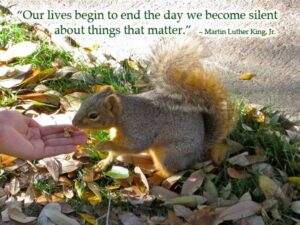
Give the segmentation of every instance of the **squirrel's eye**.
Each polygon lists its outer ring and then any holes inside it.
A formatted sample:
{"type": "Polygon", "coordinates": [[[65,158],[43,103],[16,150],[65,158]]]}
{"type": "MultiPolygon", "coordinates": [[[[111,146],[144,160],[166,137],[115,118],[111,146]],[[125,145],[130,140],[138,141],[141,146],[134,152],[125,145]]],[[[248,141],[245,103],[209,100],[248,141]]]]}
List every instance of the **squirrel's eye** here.
{"type": "Polygon", "coordinates": [[[89,119],[94,120],[98,118],[98,114],[96,113],[91,113],[88,115],[89,119]]]}

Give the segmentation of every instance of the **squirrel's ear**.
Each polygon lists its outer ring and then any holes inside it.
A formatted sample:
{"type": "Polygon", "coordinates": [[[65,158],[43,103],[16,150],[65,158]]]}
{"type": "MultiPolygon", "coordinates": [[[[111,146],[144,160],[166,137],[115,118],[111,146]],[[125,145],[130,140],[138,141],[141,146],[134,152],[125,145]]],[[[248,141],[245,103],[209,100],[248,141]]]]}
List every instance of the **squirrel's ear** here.
{"type": "Polygon", "coordinates": [[[109,96],[105,98],[104,103],[105,108],[116,116],[119,116],[121,114],[122,106],[120,98],[116,95],[114,94],[113,94],[109,95],[109,96]]]}

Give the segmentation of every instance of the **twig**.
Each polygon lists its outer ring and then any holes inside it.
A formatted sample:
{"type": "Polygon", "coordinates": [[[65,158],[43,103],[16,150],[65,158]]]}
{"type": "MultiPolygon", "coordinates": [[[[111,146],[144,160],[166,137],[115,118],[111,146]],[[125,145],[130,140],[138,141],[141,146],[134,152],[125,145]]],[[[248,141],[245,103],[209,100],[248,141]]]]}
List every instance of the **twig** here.
{"type": "Polygon", "coordinates": [[[109,198],[108,208],[106,216],[106,225],[109,225],[110,209],[111,205],[111,195],[109,198]]]}

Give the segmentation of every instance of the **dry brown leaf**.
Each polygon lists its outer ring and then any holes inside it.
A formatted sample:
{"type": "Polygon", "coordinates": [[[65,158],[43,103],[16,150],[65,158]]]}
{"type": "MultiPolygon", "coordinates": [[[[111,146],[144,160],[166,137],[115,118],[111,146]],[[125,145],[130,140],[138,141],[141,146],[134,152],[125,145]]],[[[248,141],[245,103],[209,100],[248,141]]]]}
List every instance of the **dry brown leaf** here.
{"type": "Polygon", "coordinates": [[[182,205],[174,205],[173,208],[176,215],[177,216],[182,217],[187,220],[193,213],[194,212],[190,209],[182,205]]]}
{"type": "Polygon", "coordinates": [[[181,194],[182,195],[190,195],[194,193],[202,184],[204,180],[205,175],[203,171],[201,169],[192,173],[184,183],[182,187],[181,194]]]}
{"type": "Polygon", "coordinates": [[[174,192],[164,188],[165,187],[157,186],[153,186],[150,191],[151,194],[155,196],[159,199],[163,201],[166,201],[175,197],[176,197],[180,196],[178,194],[174,192]]]}
{"type": "Polygon", "coordinates": [[[244,202],[240,202],[232,206],[227,208],[218,215],[217,216],[215,222],[214,220],[214,225],[217,225],[225,221],[237,220],[251,216],[255,214],[261,210],[261,206],[257,203],[252,201],[242,201],[244,202]]]}
{"type": "Polygon", "coordinates": [[[29,94],[23,95],[19,95],[18,98],[24,100],[31,100],[47,104],[50,104],[58,107],[60,104],[60,100],[59,96],[53,95],[54,94],[37,93],[31,93],[29,94]]]}
{"type": "Polygon", "coordinates": [[[161,224],[164,225],[182,225],[183,223],[183,222],[180,218],[176,216],[174,212],[170,211],[168,213],[167,219],[161,224]]]}
{"type": "Polygon", "coordinates": [[[194,211],[193,213],[188,220],[189,224],[190,225],[213,225],[214,220],[215,216],[215,214],[210,208],[206,207],[199,210],[194,211]]]}
{"type": "Polygon", "coordinates": [[[76,72],[76,68],[67,66],[65,67],[63,67],[58,70],[57,70],[55,74],[53,74],[53,76],[47,78],[47,80],[57,80],[61,79],[66,76],[70,75],[76,72]]]}
{"type": "Polygon", "coordinates": [[[9,156],[4,154],[0,154],[0,168],[3,168],[12,166],[14,162],[15,162],[17,158],[12,156],[9,156]]]}
{"type": "MultiPolygon", "coordinates": [[[[64,225],[80,225],[79,222],[74,219],[70,218],[67,216],[61,213],[61,208],[59,204],[55,203],[49,203],[49,204],[45,206],[41,213],[39,217],[39,220],[40,224],[45,224],[45,222],[50,220],[52,222],[55,224],[64,225]]],[[[49,224],[51,224],[50,222],[49,224]]]]}
{"type": "Polygon", "coordinates": [[[10,182],[8,186],[8,189],[11,194],[12,195],[16,195],[20,190],[20,182],[18,178],[14,177],[10,182]]]}
{"type": "Polygon", "coordinates": [[[141,168],[140,169],[137,165],[136,167],[135,165],[134,172],[139,175],[139,177],[146,189],[146,192],[149,192],[150,188],[149,190],[149,185],[146,177],[142,171],[141,168]]]}
{"type": "Polygon", "coordinates": [[[93,168],[85,168],[84,172],[82,176],[82,178],[84,182],[93,182],[94,180],[94,178],[95,172],[93,168]]]}
{"type": "Polygon", "coordinates": [[[60,101],[61,105],[63,106],[66,111],[78,111],[79,108],[81,104],[82,100],[84,100],[88,95],[87,93],[83,92],[73,92],[73,93],[63,96],[60,101]]]}
{"type": "Polygon", "coordinates": [[[24,80],[20,85],[23,86],[35,84],[43,80],[44,80],[55,73],[57,70],[57,68],[53,68],[47,69],[41,71],[40,68],[34,68],[33,71],[33,73],[24,80]]]}
{"type": "Polygon", "coordinates": [[[230,164],[234,165],[238,165],[240,166],[245,167],[249,165],[250,165],[250,163],[246,156],[250,155],[249,154],[248,152],[244,152],[242,153],[232,157],[228,160],[230,164]]]}
{"type": "Polygon", "coordinates": [[[82,166],[82,163],[80,161],[72,159],[68,159],[57,157],[56,156],[56,160],[60,163],[61,167],[60,165],[61,170],[60,173],[61,174],[69,173],[76,170],[82,166]]]}
{"type": "Polygon", "coordinates": [[[228,169],[227,167],[227,171],[228,175],[232,178],[239,179],[244,179],[250,177],[250,174],[249,174],[245,171],[238,170],[231,167],[229,167],[228,169]]]}
{"type": "Polygon", "coordinates": [[[53,157],[48,157],[50,158],[45,158],[39,161],[41,163],[39,164],[45,165],[45,166],[50,174],[56,182],[57,181],[58,181],[60,173],[61,167],[60,163],[53,157]]]}
{"type": "Polygon", "coordinates": [[[24,214],[21,210],[22,209],[14,208],[9,208],[8,211],[9,218],[20,223],[23,223],[24,224],[32,222],[36,220],[36,217],[29,217],[24,214]]]}
{"type": "Polygon", "coordinates": [[[170,189],[176,182],[182,178],[185,173],[185,171],[183,171],[178,173],[177,173],[166,179],[162,182],[162,186],[167,189],[170,189]]]}
{"type": "Polygon", "coordinates": [[[156,173],[155,172],[152,176],[147,179],[150,186],[155,186],[160,185],[163,181],[164,179],[165,178],[156,173]]]}
{"type": "Polygon", "coordinates": [[[37,50],[38,46],[37,44],[27,41],[23,41],[25,42],[21,42],[12,46],[6,51],[1,51],[0,54],[0,62],[9,62],[16,58],[26,57],[30,55],[35,51],[37,50]]]}
{"type": "Polygon", "coordinates": [[[5,79],[15,77],[17,77],[21,75],[24,75],[30,71],[32,67],[31,64],[28,64],[24,65],[17,65],[13,67],[8,66],[4,66],[6,65],[0,67],[0,79],[5,79]]]}
{"type": "Polygon", "coordinates": [[[228,152],[228,145],[224,143],[220,143],[222,144],[218,144],[211,149],[210,152],[210,156],[213,162],[218,166],[220,166],[224,161],[228,152]]]}

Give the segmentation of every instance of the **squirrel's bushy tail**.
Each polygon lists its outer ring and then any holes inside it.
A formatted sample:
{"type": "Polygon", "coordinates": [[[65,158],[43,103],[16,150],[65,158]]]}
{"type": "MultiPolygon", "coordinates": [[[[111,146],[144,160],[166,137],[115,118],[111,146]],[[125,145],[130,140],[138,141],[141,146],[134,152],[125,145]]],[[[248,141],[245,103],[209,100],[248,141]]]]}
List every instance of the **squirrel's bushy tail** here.
{"type": "Polygon", "coordinates": [[[201,62],[199,53],[201,46],[197,39],[183,43],[171,42],[164,41],[153,48],[149,66],[150,72],[150,78],[156,91],[162,96],[172,102],[172,106],[179,110],[199,112],[203,114],[205,123],[205,149],[209,149],[215,144],[221,142],[226,136],[232,127],[234,119],[232,107],[230,107],[228,99],[227,92],[221,82],[216,76],[214,72],[205,71],[201,62]]]}

